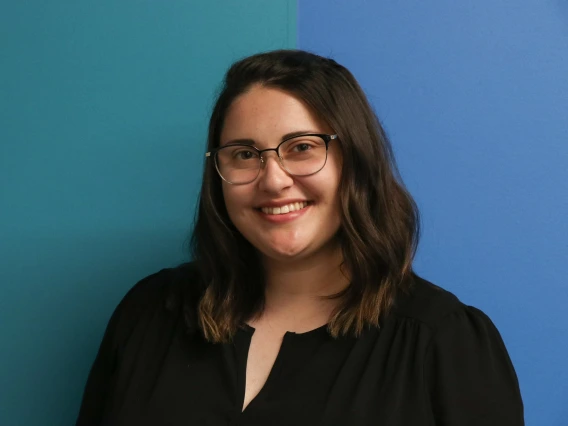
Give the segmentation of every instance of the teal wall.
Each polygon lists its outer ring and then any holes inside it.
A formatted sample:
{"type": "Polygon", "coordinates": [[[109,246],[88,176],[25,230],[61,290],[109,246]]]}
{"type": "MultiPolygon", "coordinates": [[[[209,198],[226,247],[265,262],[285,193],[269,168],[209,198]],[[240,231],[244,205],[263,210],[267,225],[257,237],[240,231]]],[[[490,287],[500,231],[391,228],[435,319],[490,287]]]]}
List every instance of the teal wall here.
{"type": "Polygon", "coordinates": [[[235,59],[258,51],[295,46],[296,3],[291,0],[112,1],[56,0],[47,2],[35,0],[3,2],[0,17],[0,426],[73,424],[86,378],[111,312],[124,293],[142,276],[187,259],[184,245],[190,229],[203,160],[207,119],[215,91],[227,66],[235,59]]]}

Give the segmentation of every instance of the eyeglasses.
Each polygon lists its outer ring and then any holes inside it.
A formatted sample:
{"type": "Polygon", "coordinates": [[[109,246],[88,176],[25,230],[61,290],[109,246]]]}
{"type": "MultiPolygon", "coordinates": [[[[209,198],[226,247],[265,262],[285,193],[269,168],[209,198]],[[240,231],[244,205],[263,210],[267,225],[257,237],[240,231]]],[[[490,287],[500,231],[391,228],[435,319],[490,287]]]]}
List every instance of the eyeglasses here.
{"type": "Polygon", "coordinates": [[[338,138],[337,134],[332,135],[324,134],[304,134],[285,139],[275,148],[261,150],[249,144],[237,143],[222,146],[206,153],[206,157],[214,157],[216,169],[222,179],[228,183],[237,185],[250,183],[256,179],[260,173],[261,165],[265,161],[263,153],[270,151],[276,151],[281,167],[292,176],[308,176],[319,172],[325,165],[327,161],[327,155],[329,142],[338,138]]]}

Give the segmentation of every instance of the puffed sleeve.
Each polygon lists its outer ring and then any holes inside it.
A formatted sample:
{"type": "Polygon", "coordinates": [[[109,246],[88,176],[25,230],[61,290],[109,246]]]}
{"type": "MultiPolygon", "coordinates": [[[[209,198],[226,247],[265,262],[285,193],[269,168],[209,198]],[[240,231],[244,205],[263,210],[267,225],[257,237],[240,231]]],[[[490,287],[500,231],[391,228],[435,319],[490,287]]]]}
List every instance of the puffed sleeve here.
{"type": "Polygon", "coordinates": [[[426,389],[436,426],[524,426],[523,406],[517,376],[500,334],[490,319],[481,311],[473,307],[465,306],[456,312],[446,315],[438,328],[434,333],[427,349],[424,367],[426,389]]]}

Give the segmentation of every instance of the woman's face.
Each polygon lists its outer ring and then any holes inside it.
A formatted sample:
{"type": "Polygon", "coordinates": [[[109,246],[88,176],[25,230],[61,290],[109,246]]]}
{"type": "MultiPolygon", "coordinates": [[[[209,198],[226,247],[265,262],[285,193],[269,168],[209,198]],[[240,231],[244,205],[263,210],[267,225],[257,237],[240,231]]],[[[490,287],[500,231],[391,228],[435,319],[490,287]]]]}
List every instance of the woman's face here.
{"type": "MultiPolygon", "coordinates": [[[[327,163],[319,172],[310,176],[292,176],[282,169],[274,151],[263,153],[264,161],[259,175],[253,182],[242,185],[233,185],[223,181],[224,200],[230,219],[243,236],[266,257],[279,261],[294,260],[310,256],[334,247],[334,237],[340,226],[340,210],[338,190],[341,171],[341,152],[336,139],[329,143],[327,163]],[[294,208],[302,207],[302,203],[309,203],[304,208],[283,214],[276,214],[274,210],[265,208],[294,204],[294,208]]],[[[238,139],[250,139],[258,149],[276,148],[286,134],[297,132],[330,134],[334,131],[318,119],[303,102],[285,91],[256,85],[236,99],[227,111],[219,143],[224,145],[238,139]]]]}

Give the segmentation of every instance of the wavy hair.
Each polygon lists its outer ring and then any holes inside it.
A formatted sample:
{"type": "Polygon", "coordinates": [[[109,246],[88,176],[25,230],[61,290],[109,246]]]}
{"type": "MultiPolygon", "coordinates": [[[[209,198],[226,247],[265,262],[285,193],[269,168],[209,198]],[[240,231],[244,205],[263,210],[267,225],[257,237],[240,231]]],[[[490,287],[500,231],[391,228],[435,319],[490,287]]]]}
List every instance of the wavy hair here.
{"type": "MultiPolygon", "coordinates": [[[[286,91],[304,102],[339,135],[343,161],[339,190],[341,206],[341,224],[338,234],[343,256],[343,266],[349,273],[350,283],[344,291],[334,297],[342,298],[327,327],[332,336],[347,335],[358,336],[366,326],[377,326],[392,306],[398,291],[407,291],[412,282],[412,264],[419,238],[419,214],[416,204],[402,183],[388,138],[359,84],[347,69],[333,60],[300,50],[277,50],[247,57],[233,64],[227,72],[210,119],[207,151],[217,147],[227,111],[234,100],[254,85],[276,88],[286,91]]],[[[198,325],[207,340],[214,342],[229,342],[244,321],[262,312],[264,305],[264,277],[258,252],[239,232],[229,218],[223,199],[221,180],[212,162],[206,162],[204,169],[201,190],[191,242],[192,256],[198,271],[202,291],[196,312],[198,325]]]]}

